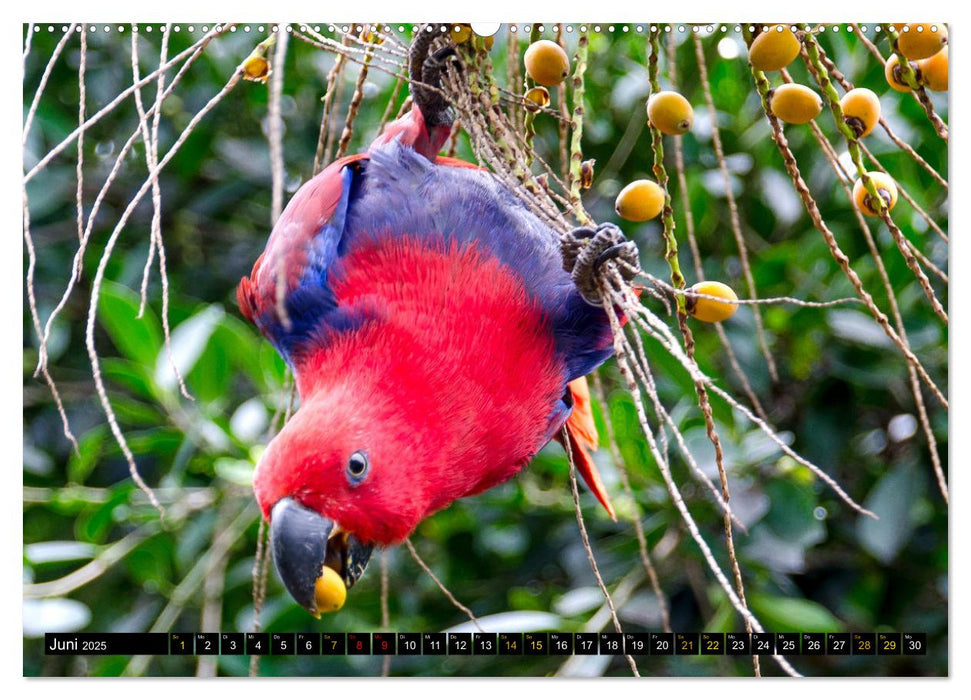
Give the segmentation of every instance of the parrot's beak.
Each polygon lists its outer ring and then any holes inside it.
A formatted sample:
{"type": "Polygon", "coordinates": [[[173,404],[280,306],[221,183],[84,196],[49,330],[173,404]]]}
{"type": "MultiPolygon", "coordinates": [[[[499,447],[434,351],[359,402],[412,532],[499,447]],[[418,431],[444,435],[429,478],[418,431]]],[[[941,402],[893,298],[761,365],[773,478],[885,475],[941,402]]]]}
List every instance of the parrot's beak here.
{"type": "Polygon", "coordinates": [[[355,536],[342,531],[333,521],[287,497],[277,502],[271,510],[270,529],[270,545],[277,571],[287,590],[298,603],[316,617],[320,615],[317,602],[316,586],[325,565],[337,572],[347,588],[352,587],[364,572],[374,545],[361,543],[355,536]]]}

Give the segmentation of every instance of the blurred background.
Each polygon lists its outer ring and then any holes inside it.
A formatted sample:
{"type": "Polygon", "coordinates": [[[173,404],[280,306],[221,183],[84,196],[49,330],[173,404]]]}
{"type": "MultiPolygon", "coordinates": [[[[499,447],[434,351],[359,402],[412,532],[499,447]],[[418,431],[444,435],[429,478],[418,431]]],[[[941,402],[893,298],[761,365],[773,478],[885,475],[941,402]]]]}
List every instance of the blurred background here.
{"type": "MultiPolygon", "coordinates": [[[[34,375],[39,343],[25,299],[23,322],[24,675],[247,675],[249,657],[46,657],[42,653],[43,632],[252,631],[254,624],[254,572],[259,521],[249,482],[259,451],[278,427],[290,393],[284,363],[236,308],[235,287],[263,249],[272,216],[267,84],[242,81],[199,122],[159,177],[173,354],[194,401],[183,398],[163,345],[161,287],[155,255],[144,313],[137,319],[153,214],[150,194],[134,209],[106,262],[93,335],[108,396],[142,475],[166,510],[164,521],[133,482],[96,394],[84,338],[95,271],[121,214],[146,178],[145,146],[140,137],[119,162],[118,155],[139,124],[135,101],[129,96],[84,134],[82,196],[86,218],[117,161],[117,176],[100,203],[76,288],[50,329],[48,361],[79,449],[69,443],[48,387],[34,375]]],[[[880,520],[862,518],[726,403],[713,396],[714,416],[726,455],[733,509],[747,531],[736,528],[735,542],[750,607],[768,631],[926,631],[928,656],[791,657],[807,676],[948,674],[947,508],[938,489],[901,354],[861,304],[812,309],[783,303],[760,307],[780,380],[772,382],[756,339],[752,308],[744,306],[724,327],[742,369],[769,417],[794,450],[822,467],[880,520]]],[[[614,631],[580,539],[565,456],[556,444],[544,450],[519,478],[437,514],[418,527],[411,542],[444,585],[491,630],[614,631]]],[[[594,407],[602,437],[606,412],[631,478],[634,499],[624,493],[609,449],[595,455],[620,517],[615,524],[582,487],[580,501],[594,552],[625,631],[660,631],[662,609],[642,567],[631,519],[640,518],[675,631],[744,631],[743,623],[714,580],[669,497],[613,361],[599,372],[608,400],[594,407]]],[[[723,146],[759,296],[824,301],[855,295],[788,178],[753,83],[742,33],[717,25],[700,33],[723,146]]],[[[614,221],[613,200],[625,183],[654,175],[644,104],[649,94],[646,25],[591,25],[582,155],[596,160],[596,177],[582,201],[596,221],[614,221]]],[[[387,567],[390,631],[475,630],[401,546],[376,555],[342,611],[316,621],[294,603],[271,570],[259,621],[265,631],[376,631],[381,629],[381,559],[387,567]]],[[[680,90],[695,107],[694,127],[683,139],[687,192],[705,275],[746,293],[689,26],[662,34],[661,88],[680,90]],[[672,84],[666,45],[673,40],[676,71],[672,84]]],[[[27,183],[31,235],[36,254],[33,284],[42,327],[65,291],[77,248],[77,147],[72,144],[27,183]]],[[[285,201],[311,176],[333,53],[290,37],[281,100],[285,201]]],[[[915,99],[888,89],[881,64],[843,24],[818,40],[848,80],[878,92],[886,122],[936,171],[947,177],[949,152],[915,99]]],[[[158,130],[161,157],[269,31],[270,25],[239,25],[211,40],[163,103],[158,130]]],[[[820,212],[878,305],[887,311],[887,296],[850,204],[807,125],[784,130],[820,212]]],[[[393,657],[391,675],[630,675],[624,657],[393,657]]],[[[913,348],[938,386],[947,387],[947,328],[934,313],[883,223],[870,222],[913,348]]],[[[25,173],[78,126],[80,40],[75,32],[52,65],[24,149],[25,173]]],[[[85,26],[85,106],[89,117],[131,85],[131,25],[85,26]]],[[[716,480],[714,455],[688,373],[658,345],[645,338],[661,395],[700,466],[716,480]]],[[[879,129],[865,143],[945,233],[948,227],[947,191],[879,129]]],[[[348,152],[366,149],[388,109],[394,114],[407,95],[393,76],[373,66],[364,82],[348,152]]],[[[263,657],[259,675],[379,675],[381,657],[263,657]]],[[[721,513],[672,451],[674,477],[723,570],[729,572],[721,513]]],[[[644,675],[752,675],[750,657],[642,657],[637,662],[644,675]]],[[[60,24],[31,29],[23,91],[25,117],[63,32],[60,24]]],[[[904,234],[932,263],[947,271],[948,246],[903,199],[892,213],[904,234]]],[[[713,326],[693,322],[699,366],[745,403],[713,326]]],[[[660,222],[617,222],[638,245],[644,271],[668,279],[660,222]]],[[[521,61],[531,27],[502,25],[490,54],[502,85],[510,56],[521,61]]],[[[682,271],[694,280],[670,137],[665,142],[682,271]]],[[[343,128],[361,66],[347,63],[333,98],[334,142],[343,128]]],[[[560,161],[558,120],[539,113],[534,150],[555,167],[560,161]]],[[[140,75],[157,69],[163,25],[138,26],[140,75]]],[[[947,411],[924,392],[938,451],[947,469],[947,411]]],[[[209,28],[168,27],[170,58],[197,42],[209,28]]],[[[826,108],[816,121],[840,155],[846,146],[826,108]]],[[[799,58],[789,68],[794,80],[815,87],[799,58]]],[[[947,121],[947,93],[930,93],[936,112],[947,121]]],[[[456,141],[457,156],[475,160],[463,132],[456,141]]],[[[572,58],[579,26],[561,34],[572,58]]],[[[886,57],[887,41],[868,24],[870,38],[886,57]]],[[[155,101],[155,82],[141,89],[146,109],[155,101]]],[[[780,667],[763,656],[762,673],[777,676],[780,667]]],[[[342,27],[313,26],[340,42],[342,27]]],[[[643,302],[663,316],[664,306],[646,295],[643,302]]],[[[945,306],[947,285],[931,279],[945,306]]],[[[545,25],[541,37],[555,39],[555,25],[545,25]]]]}

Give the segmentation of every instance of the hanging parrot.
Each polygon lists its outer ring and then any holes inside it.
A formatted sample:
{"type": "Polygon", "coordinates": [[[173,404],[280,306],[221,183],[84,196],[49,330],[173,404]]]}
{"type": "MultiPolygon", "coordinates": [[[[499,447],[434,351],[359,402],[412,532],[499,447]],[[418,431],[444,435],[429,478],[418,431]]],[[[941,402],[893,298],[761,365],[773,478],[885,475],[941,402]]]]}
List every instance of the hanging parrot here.
{"type": "MultiPolygon", "coordinates": [[[[515,476],[552,438],[563,439],[587,485],[613,518],[612,506],[588,451],[598,447],[585,376],[613,353],[610,325],[604,309],[585,298],[564,266],[558,234],[483,168],[438,154],[451,131],[454,115],[441,93],[423,86],[439,86],[444,64],[457,58],[451,46],[430,54],[431,39],[422,31],[411,48],[412,110],[388,126],[366,152],[338,159],[299,189],[275,224],[265,249],[237,290],[240,309],[265,335],[293,370],[300,407],[261,455],[254,477],[255,497],[269,525],[270,546],[279,577],[298,604],[319,617],[315,588],[328,567],[348,589],[362,576],[373,548],[401,543],[423,519],[461,498],[482,492],[515,476]]],[[[614,245],[597,256],[597,264],[621,254],[636,265],[636,248],[612,227],[614,245]]],[[[578,229],[578,236],[594,240],[609,224],[597,230],[578,229]]]]}

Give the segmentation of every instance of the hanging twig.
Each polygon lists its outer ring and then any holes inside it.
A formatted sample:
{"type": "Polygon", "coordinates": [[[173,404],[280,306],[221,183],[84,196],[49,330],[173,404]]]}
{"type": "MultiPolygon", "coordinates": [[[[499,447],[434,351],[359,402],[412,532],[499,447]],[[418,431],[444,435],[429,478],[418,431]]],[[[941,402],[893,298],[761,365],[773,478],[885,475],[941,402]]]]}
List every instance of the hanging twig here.
{"type": "Polygon", "coordinates": [[[603,390],[600,371],[593,374],[594,393],[601,407],[606,429],[606,440],[621,480],[622,486],[630,499],[634,510],[633,523],[641,561],[649,580],[658,604],[662,629],[666,632],[672,632],[667,599],[660,585],[659,578],[648,551],[646,538],[641,520],[641,510],[632,488],[627,465],[618,447],[611,420],[607,398],[603,390]]]}
{"type": "MultiPolygon", "coordinates": [[[[578,487],[576,477],[576,470],[571,450],[567,448],[566,452],[570,468],[570,477],[576,517],[581,537],[582,543],[595,578],[605,598],[615,630],[619,635],[623,633],[613,601],[601,575],[592,550],[580,506],[578,487]]],[[[630,654],[624,654],[635,677],[640,677],[635,661],[630,654]]],[[[570,438],[565,425],[562,430],[563,445],[570,445],[570,438]]]]}
{"type": "Polygon", "coordinates": [[[948,401],[926,371],[918,359],[889,324],[888,318],[877,306],[856,272],[852,269],[848,257],[839,246],[835,236],[822,218],[817,205],[802,176],[781,126],[769,107],[768,96],[769,85],[764,73],[752,67],[755,84],[762,100],[763,109],[772,129],[772,137],[782,157],[788,175],[815,227],[820,231],[833,257],[844,273],[871,314],[887,335],[918,373],[923,382],[944,407],[948,407],[948,401]]]}
{"type": "MultiPolygon", "coordinates": [[[[699,76],[711,123],[711,136],[716,157],[724,184],[726,198],[729,210],[731,227],[739,253],[739,259],[750,298],[754,299],[758,297],[749,259],[747,246],[742,233],[737,204],[734,196],[731,176],[727,167],[718,124],[718,114],[713,100],[701,38],[697,33],[693,34],[699,76]]],[[[752,308],[757,338],[768,368],[769,374],[773,382],[779,382],[777,367],[768,346],[765,329],[760,310],[756,306],[752,308]]]]}
{"type": "Polygon", "coordinates": [[[411,555],[419,566],[433,581],[436,585],[455,607],[465,613],[480,632],[484,632],[478,620],[471,610],[460,602],[456,598],[426,564],[419,555],[410,540],[410,538],[406,538],[404,541],[411,555]]]}
{"type": "Polygon", "coordinates": [[[134,85],[120,92],[115,98],[73,131],[39,160],[24,177],[25,184],[31,180],[48,165],[50,161],[76,140],[78,136],[86,131],[108,114],[136,90],[157,79],[158,73],[168,70],[203,48],[214,38],[230,30],[230,25],[217,25],[207,34],[194,44],[186,49],[166,63],[163,67],[145,76],[134,85]]]}

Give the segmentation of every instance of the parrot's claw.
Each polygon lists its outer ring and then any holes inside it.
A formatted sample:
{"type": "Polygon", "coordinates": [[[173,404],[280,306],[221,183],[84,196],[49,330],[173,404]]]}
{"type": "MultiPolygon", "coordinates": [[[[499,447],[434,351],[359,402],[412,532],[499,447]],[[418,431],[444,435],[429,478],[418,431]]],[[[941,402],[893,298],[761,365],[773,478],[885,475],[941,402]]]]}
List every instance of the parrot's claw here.
{"type": "Polygon", "coordinates": [[[605,223],[594,229],[587,227],[580,227],[567,234],[563,242],[564,268],[569,272],[581,295],[589,304],[600,305],[602,301],[599,275],[602,265],[611,260],[618,260],[625,264],[614,266],[625,281],[629,281],[635,277],[640,268],[637,245],[628,240],[617,226],[611,223],[605,223]]]}
{"type": "Polygon", "coordinates": [[[460,70],[461,66],[454,45],[447,45],[427,54],[433,41],[442,35],[437,32],[427,32],[423,27],[412,46],[410,58],[413,97],[429,127],[451,125],[454,121],[454,113],[440,90],[446,65],[453,62],[460,70]]]}

